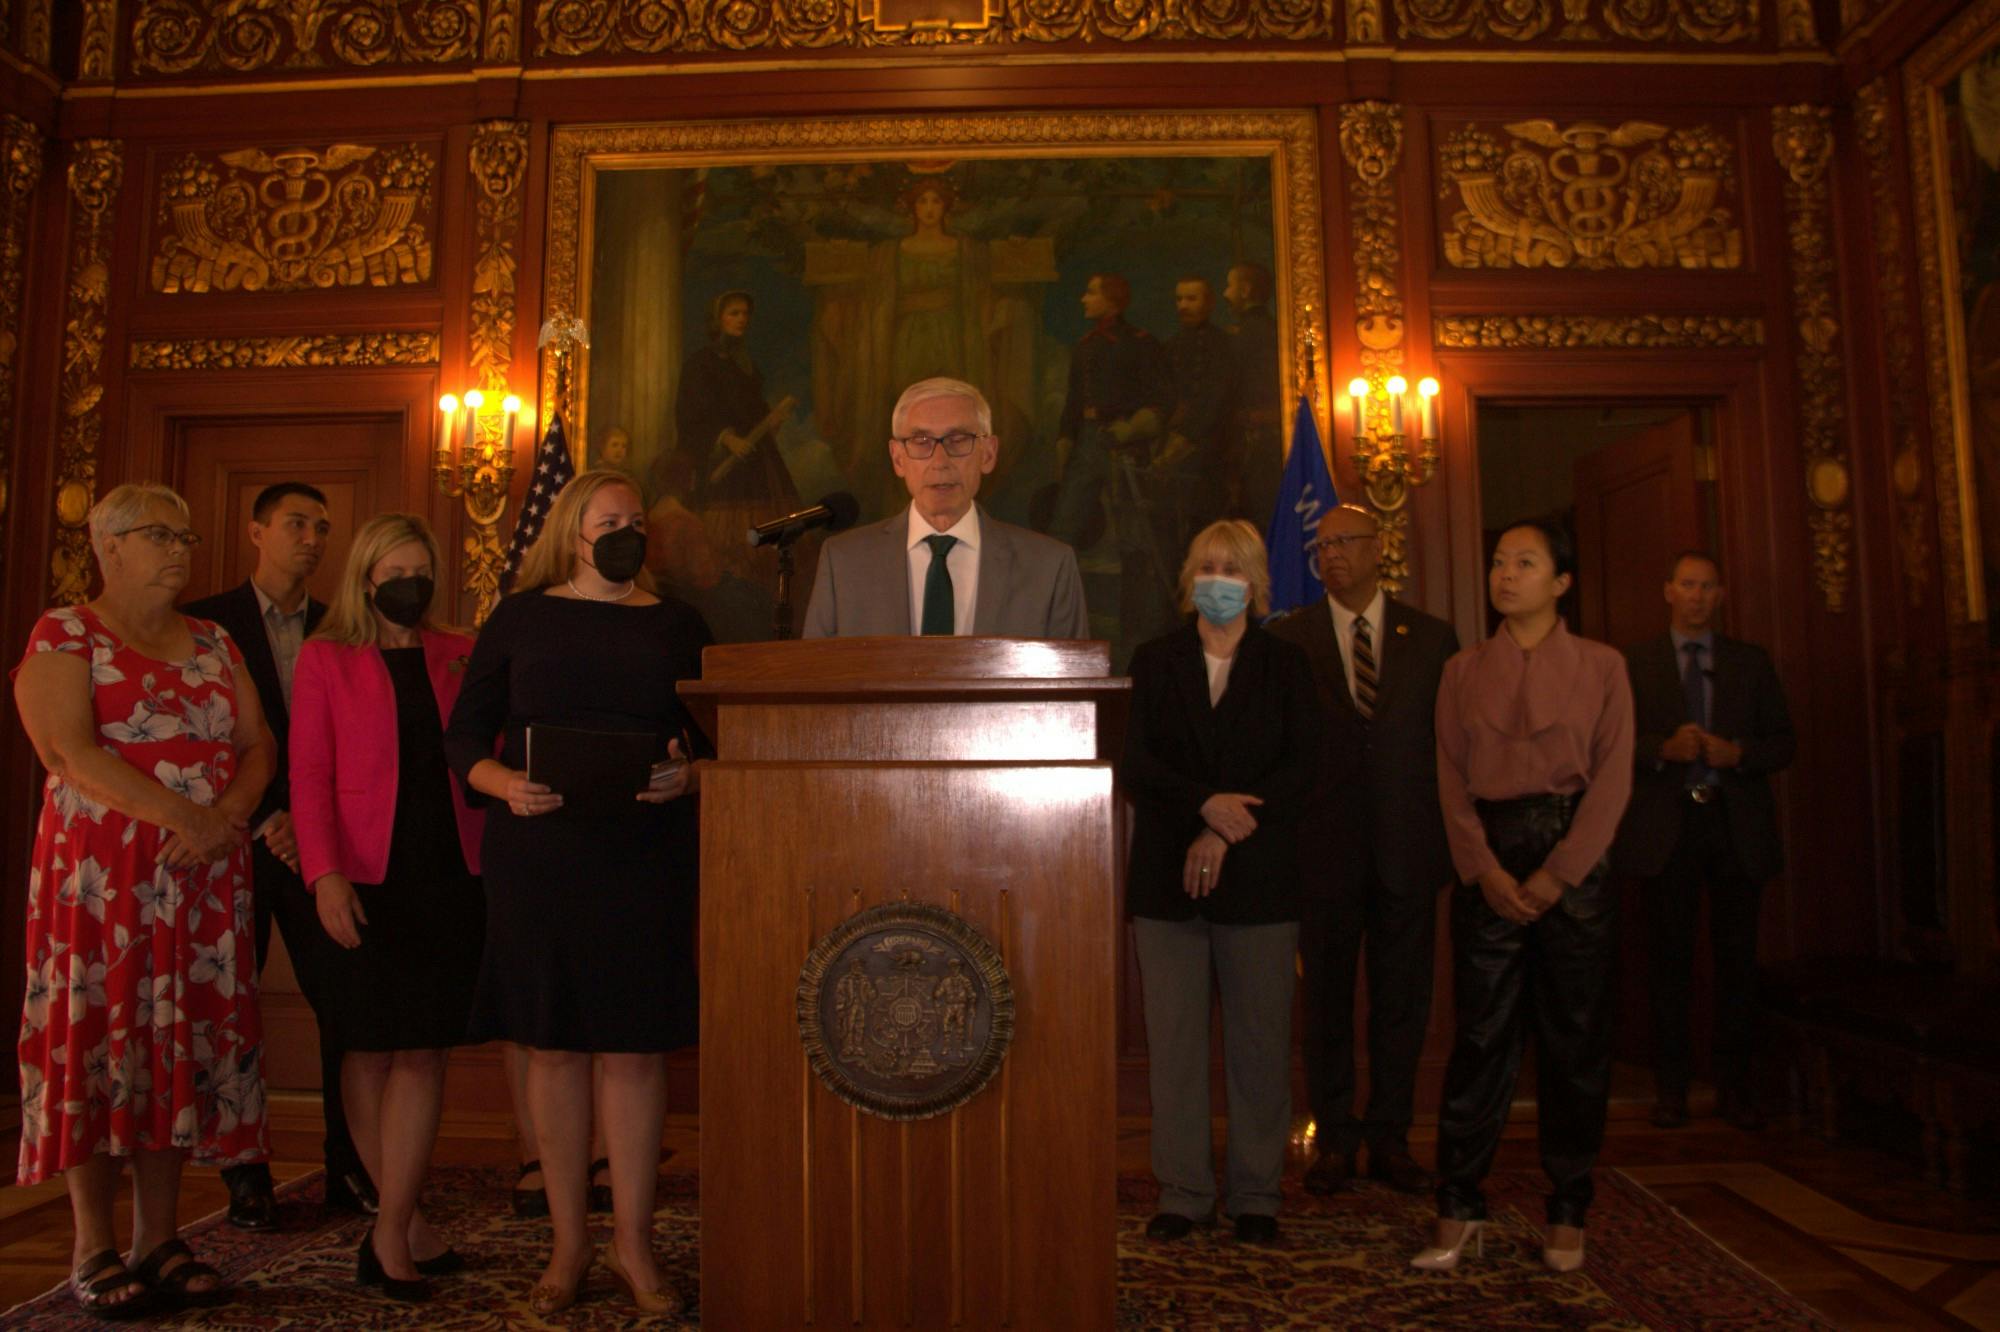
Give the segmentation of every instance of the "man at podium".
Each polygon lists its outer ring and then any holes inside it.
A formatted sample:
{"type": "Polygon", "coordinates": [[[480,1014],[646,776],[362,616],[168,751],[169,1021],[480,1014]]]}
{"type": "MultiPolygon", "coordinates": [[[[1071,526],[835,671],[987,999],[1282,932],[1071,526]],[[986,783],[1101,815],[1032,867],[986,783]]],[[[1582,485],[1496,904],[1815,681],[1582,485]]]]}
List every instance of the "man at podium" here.
{"type": "Polygon", "coordinates": [[[802,637],[925,634],[1081,639],[1090,637],[1083,587],[1073,550],[1062,542],[998,520],[974,503],[981,479],[995,469],[999,446],[989,405],[980,390],[965,381],[941,377],[922,380],[904,389],[892,413],[891,462],[912,496],[909,508],[890,518],[832,538],[822,548],[802,637]]]}

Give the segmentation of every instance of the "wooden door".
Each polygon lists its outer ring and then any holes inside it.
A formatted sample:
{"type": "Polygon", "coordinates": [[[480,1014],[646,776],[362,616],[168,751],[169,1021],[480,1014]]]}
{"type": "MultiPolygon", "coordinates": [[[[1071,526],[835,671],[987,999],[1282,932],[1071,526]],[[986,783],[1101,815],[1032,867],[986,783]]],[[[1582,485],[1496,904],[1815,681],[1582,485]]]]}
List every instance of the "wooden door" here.
{"type": "Polygon", "coordinates": [[[1676,551],[1704,545],[1697,487],[1695,417],[1691,410],[1585,455],[1573,465],[1578,563],[1578,633],[1621,648],[1660,632],[1666,622],[1662,590],[1667,578],[1666,563],[1676,551]]]}
{"type": "MultiPolygon", "coordinates": [[[[312,595],[326,601],[338,583],[356,525],[381,512],[424,506],[427,496],[405,494],[404,419],[399,411],[352,415],[181,417],[168,419],[166,472],[171,484],[189,501],[193,529],[205,539],[196,549],[188,595],[189,601],[242,583],[255,567],[256,555],[247,531],[257,493],[281,481],[303,481],[326,494],[332,528],[326,553],[309,587],[312,595]]],[[[259,989],[265,1030],[266,1080],[273,1090],[318,1090],[321,1082],[317,1026],[300,989],[279,933],[274,929],[259,989]]]]}

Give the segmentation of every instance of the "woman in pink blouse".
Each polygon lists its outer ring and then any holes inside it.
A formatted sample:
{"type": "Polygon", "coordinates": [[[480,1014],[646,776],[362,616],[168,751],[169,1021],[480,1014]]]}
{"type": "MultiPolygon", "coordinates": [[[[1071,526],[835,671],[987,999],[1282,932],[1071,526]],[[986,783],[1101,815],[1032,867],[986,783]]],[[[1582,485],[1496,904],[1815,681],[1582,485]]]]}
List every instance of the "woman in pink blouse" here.
{"type": "Polygon", "coordinates": [[[1469,1245],[1477,1251],[1487,1211],[1480,1185],[1491,1166],[1508,1114],[1519,1068],[1525,1007],[1533,1024],[1538,1059],[1539,1139],[1543,1164],[1551,1182],[1543,1259],[1555,1271],[1573,1271],[1582,1264],[1585,1219],[1606,1118],[1610,1064],[1610,976],[1615,947],[1615,901],[1605,879],[1605,859],[1631,789],[1634,736],[1633,704],[1622,655],[1609,646],[1569,635],[1556,609],[1574,577],[1574,550],[1565,531],[1551,523],[1528,520],[1502,532],[1489,571],[1489,593],[1504,622],[1495,635],[1449,659],[1436,703],[1439,788],[1458,885],[1452,907],[1456,1030],[1439,1120],[1439,1215],[1432,1244],[1411,1260],[1421,1270],[1450,1270],[1469,1245]]]}

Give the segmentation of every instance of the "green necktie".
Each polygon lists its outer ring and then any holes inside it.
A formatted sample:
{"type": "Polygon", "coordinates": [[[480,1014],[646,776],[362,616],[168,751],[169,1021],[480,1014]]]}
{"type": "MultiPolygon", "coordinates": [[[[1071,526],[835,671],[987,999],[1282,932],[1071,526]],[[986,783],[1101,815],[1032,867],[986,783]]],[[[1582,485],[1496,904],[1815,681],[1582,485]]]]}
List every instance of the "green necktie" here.
{"type": "Polygon", "coordinates": [[[952,635],[955,630],[955,604],[954,591],[946,560],[947,553],[957,544],[958,538],[948,535],[932,535],[924,538],[931,550],[931,560],[925,580],[921,629],[923,635],[952,635]]]}

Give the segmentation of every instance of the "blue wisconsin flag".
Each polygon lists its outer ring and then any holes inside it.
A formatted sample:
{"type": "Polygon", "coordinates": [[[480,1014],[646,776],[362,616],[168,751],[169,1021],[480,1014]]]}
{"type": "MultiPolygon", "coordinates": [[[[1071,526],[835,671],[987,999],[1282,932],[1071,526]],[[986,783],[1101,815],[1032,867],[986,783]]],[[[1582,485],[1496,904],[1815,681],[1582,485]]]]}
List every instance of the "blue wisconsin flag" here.
{"type": "Polygon", "coordinates": [[[1320,516],[1339,503],[1325,459],[1309,400],[1300,398],[1291,446],[1277,501],[1266,535],[1271,583],[1271,612],[1274,616],[1313,602],[1323,595],[1323,587],[1312,563],[1311,548],[1320,516]]]}

